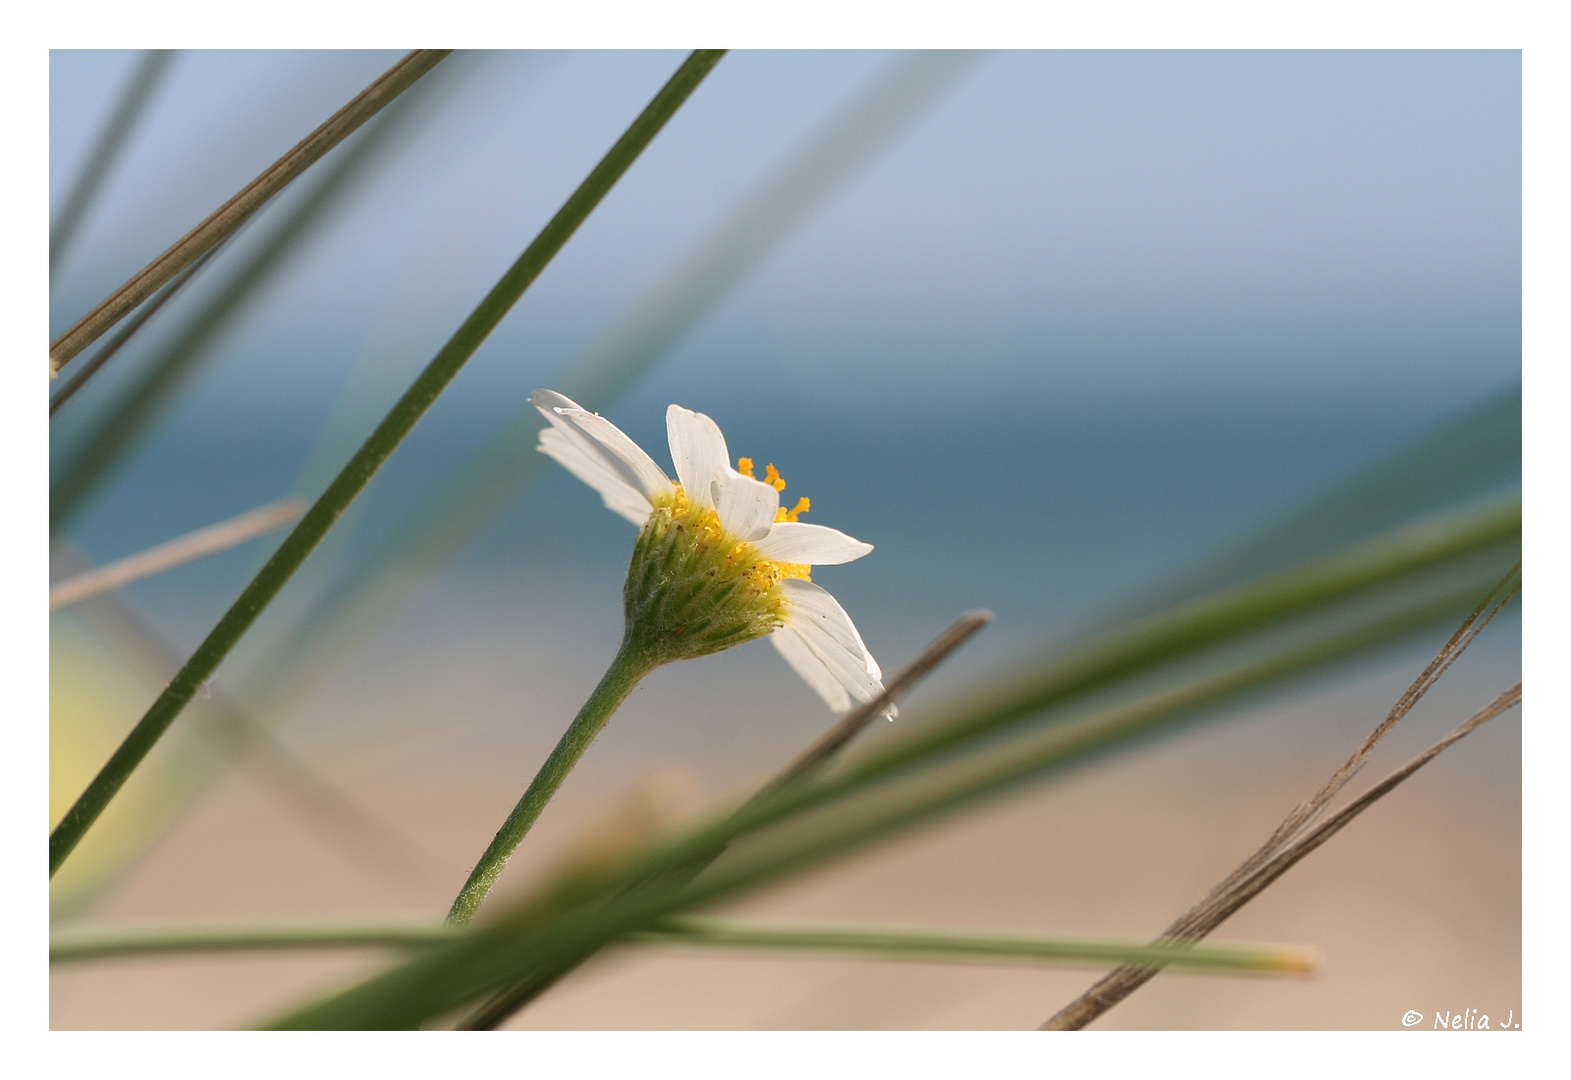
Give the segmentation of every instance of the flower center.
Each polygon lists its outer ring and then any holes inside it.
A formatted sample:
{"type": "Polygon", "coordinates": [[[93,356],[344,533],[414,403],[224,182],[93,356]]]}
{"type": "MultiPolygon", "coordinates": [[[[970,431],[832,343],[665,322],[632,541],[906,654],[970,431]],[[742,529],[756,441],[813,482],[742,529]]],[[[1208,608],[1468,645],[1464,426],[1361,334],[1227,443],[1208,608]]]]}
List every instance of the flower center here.
{"type": "MultiPolygon", "coordinates": [[[[754,545],[727,531],[715,510],[695,505],[679,483],[673,483],[669,498],[659,498],[635,545],[624,590],[624,609],[629,640],[661,662],[705,655],[769,633],[779,626],[785,599],[776,587],[787,578],[810,580],[810,565],[774,561],[761,557],[754,545]]],[[[776,521],[792,521],[809,506],[802,498],[793,510],[778,513],[776,521]]],[[[772,465],[765,475],[778,492],[786,485],[772,465]]],[[[740,464],[750,472],[752,463],[742,458],[740,464]]]]}
{"type": "MultiPolygon", "coordinates": [[[[751,590],[756,594],[766,593],[786,577],[811,581],[811,566],[762,559],[752,555],[752,545],[727,533],[714,509],[693,507],[681,483],[673,482],[673,495],[669,510],[672,521],[680,521],[692,541],[708,546],[730,545],[727,562],[744,570],[751,590]]],[[[789,513],[783,507],[777,510],[776,521],[796,521],[798,515],[809,508],[809,500],[803,497],[789,513]]],[[[786,482],[780,478],[774,466],[770,464],[767,471],[778,491],[784,488],[786,482]]],[[[739,472],[751,476],[752,461],[741,457],[739,472]]]]}

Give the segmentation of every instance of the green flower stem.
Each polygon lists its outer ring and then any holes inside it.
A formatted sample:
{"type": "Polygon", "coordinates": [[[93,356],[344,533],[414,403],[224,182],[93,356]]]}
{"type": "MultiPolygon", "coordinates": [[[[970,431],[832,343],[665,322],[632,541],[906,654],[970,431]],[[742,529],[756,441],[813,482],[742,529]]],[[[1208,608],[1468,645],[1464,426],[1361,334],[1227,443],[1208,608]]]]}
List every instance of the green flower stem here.
{"type": "Polygon", "coordinates": [[[51,877],[183,709],[475,351],[723,55],[723,50],[698,50],[687,59],[413,383],[238,598],[50,834],[51,877]]]}
{"type": "Polygon", "coordinates": [[[513,853],[576,763],[622,702],[658,663],[650,660],[647,651],[633,647],[625,641],[610,666],[473,869],[446,917],[449,925],[463,925],[471,919],[513,853]]]}

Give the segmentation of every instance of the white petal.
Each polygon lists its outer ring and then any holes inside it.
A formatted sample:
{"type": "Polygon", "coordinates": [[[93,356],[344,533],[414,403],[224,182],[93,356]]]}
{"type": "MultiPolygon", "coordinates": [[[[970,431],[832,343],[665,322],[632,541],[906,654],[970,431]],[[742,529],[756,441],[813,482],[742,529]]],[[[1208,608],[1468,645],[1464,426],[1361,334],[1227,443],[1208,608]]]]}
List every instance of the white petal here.
{"type": "Polygon", "coordinates": [[[572,474],[598,492],[608,508],[641,527],[653,509],[646,498],[607,467],[597,458],[591,458],[569,437],[554,426],[540,432],[539,450],[557,461],[572,474]]]}
{"type": "Polygon", "coordinates": [[[584,410],[565,396],[546,390],[535,390],[530,399],[556,430],[560,431],[589,459],[600,463],[649,501],[671,492],[670,480],[650,457],[619,429],[599,415],[584,410]]]}
{"type": "Polygon", "coordinates": [[[773,486],[743,475],[728,466],[723,466],[713,477],[711,488],[716,510],[724,529],[743,540],[754,541],[765,536],[773,524],[779,504],[779,493],[773,486]]]}
{"type": "Polygon", "coordinates": [[[788,577],[777,585],[788,601],[787,620],[800,629],[811,627],[838,645],[840,649],[857,657],[868,676],[875,680],[881,679],[881,670],[867,649],[849,616],[832,595],[812,582],[788,577]]]}
{"type": "Polygon", "coordinates": [[[729,466],[728,450],[723,435],[717,425],[709,416],[672,404],[667,411],[668,442],[676,471],[689,499],[699,506],[714,509],[711,484],[716,472],[729,466]]]}
{"type": "MultiPolygon", "coordinates": [[[[866,648],[849,617],[834,598],[820,587],[798,579],[787,579],[779,584],[789,602],[783,613],[787,627],[796,631],[797,635],[828,673],[858,701],[868,702],[883,692],[879,667],[866,648]]],[[[885,713],[892,719],[898,712],[892,705],[885,713]]]]}
{"type": "Polygon", "coordinates": [[[670,479],[648,454],[613,424],[597,414],[581,410],[563,410],[558,414],[573,423],[607,452],[611,464],[621,472],[649,499],[671,493],[670,479]]]}
{"type": "Polygon", "coordinates": [[[541,389],[535,389],[528,400],[532,404],[550,419],[552,410],[559,408],[565,408],[581,410],[582,406],[566,396],[551,390],[541,389]]]}
{"type": "Polygon", "coordinates": [[[818,525],[796,522],[781,522],[773,525],[768,535],[754,542],[754,547],[765,558],[776,561],[812,565],[826,565],[846,563],[862,557],[873,550],[873,546],[857,540],[837,530],[818,525]]]}
{"type": "Polygon", "coordinates": [[[850,708],[850,699],[845,689],[813,651],[809,647],[792,626],[783,625],[770,634],[770,640],[790,665],[828,705],[834,712],[843,712],[850,708]]]}
{"type": "Polygon", "coordinates": [[[581,406],[565,396],[549,390],[536,389],[528,399],[555,429],[587,455],[598,460],[603,456],[594,442],[575,425],[559,414],[558,409],[583,411],[581,406]]]}

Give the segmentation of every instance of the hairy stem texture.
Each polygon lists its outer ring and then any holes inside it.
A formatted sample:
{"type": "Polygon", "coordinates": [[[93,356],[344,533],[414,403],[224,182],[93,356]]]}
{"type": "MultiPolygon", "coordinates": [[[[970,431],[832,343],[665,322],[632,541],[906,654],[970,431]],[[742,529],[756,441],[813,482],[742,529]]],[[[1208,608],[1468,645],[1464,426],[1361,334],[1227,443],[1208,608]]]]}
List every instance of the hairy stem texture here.
{"type": "Polygon", "coordinates": [[[623,701],[654,666],[641,651],[624,644],[610,666],[477,863],[446,916],[448,925],[462,925],[471,919],[513,853],[574,766],[623,701]]]}

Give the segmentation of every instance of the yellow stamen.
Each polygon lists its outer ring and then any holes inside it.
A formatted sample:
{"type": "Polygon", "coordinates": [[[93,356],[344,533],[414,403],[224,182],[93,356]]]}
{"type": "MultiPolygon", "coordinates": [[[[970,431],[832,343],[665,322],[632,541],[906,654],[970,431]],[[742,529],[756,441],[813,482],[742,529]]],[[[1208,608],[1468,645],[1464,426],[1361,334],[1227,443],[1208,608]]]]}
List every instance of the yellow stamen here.
{"type": "Polygon", "coordinates": [[[796,564],[768,561],[760,561],[749,572],[753,588],[760,593],[769,592],[781,579],[792,578],[811,581],[811,566],[804,564],[796,564]]]}
{"type": "Polygon", "coordinates": [[[764,482],[774,487],[777,492],[783,491],[787,485],[780,475],[775,466],[772,463],[767,466],[766,475],[764,482]]]}
{"type": "MultiPolygon", "coordinates": [[[[756,558],[749,543],[738,540],[726,532],[715,510],[697,508],[692,505],[686,492],[679,483],[673,483],[670,496],[656,499],[658,509],[680,522],[676,527],[690,530],[687,534],[694,544],[729,544],[726,556],[727,562],[747,564],[756,558]]],[[[793,578],[811,581],[811,565],[758,560],[745,570],[749,590],[756,595],[768,594],[782,579],[793,578]]],[[[809,509],[809,500],[803,496],[792,509],[777,508],[776,521],[795,521],[799,515],[809,509]]],[[[738,464],[750,466],[751,462],[744,458],[738,464]]]]}
{"type": "Polygon", "coordinates": [[[754,478],[754,467],[752,459],[747,457],[739,457],[737,469],[739,473],[750,478],[754,478]]]}
{"type": "Polygon", "coordinates": [[[810,511],[810,500],[806,497],[800,497],[793,508],[788,511],[784,506],[777,508],[775,522],[796,522],[800,514],[810,511]]]}

